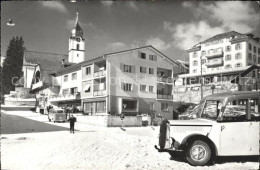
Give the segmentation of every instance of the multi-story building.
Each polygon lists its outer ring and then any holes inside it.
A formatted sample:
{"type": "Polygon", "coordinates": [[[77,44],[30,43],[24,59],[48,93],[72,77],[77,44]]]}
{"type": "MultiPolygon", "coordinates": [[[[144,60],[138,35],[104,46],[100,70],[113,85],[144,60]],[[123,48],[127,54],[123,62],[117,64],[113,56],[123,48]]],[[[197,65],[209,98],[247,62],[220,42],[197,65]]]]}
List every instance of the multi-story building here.
{"type": "Polygon", "coordinates": [[[47,72],[42,73],[43,67],[41,63],[38,64],[40,69],[35,68],[32,79],[37,81],[32,81],[31,91],[36,93],[46,102],[45,106],[50,104],[58,107],[62,107],[66,105],[74,105],[86,114],[93,115],[115,115],[123,113],[127,115],[136,115],[140,113],[145,113],[153,115],[156,114],[163,116],[168,119],[172,119],[173,115],[172,88],[174,72],[174,67],[179,67],[175,62],[152,46],[146,46],[117,52],[105,54],[96,58],[92,59],[85,58],[85,40],[83,36],[83,32],[78,22],[78,16],[75,25],[71,32],[69,43],[69,53],[68,57],[59,58],[56,64],[59,65],[51,69],[47,72]],[[43,82],[48,82],[48,84],[43,82]]]}
{"type": "MultiPolygon", "coordinates": [[[[203,91],[209,90],[210,94],[212,88],[220,89],[228,91],[236,91],[240,87],[235,83],[234,85],[230,82],[242,72],[246,70],[251,66],[260,64],[260,39],[252,34],[243,34],[233,31],[228,32],[216,35],[210,38],[195,45],[191,48],[187,50],[189,57],[189,74],[183,74],[178,76],[179,79],[175,81],[175,85],[174,92],[187,91],[199,91],[201,87],[201,80],[203,87],[203,91]]],[[[259,77],[259,73],[257,71],[255,77],[259,77]]]]}
{"type": "Polygon", "coordinates": [[[183,84],[194,84],[199,83],[201,74],[204,78],[204,84],[215,82],[222,81],[228,81],[232,79],[236,76],[242,71],[246,70],[249,66],[254,65],[260,64],[260,39],[251,34],[243,34],[233,31],[225,33],[216,35],[198,44],[187,50],[189,54],[189,74],[181,75],[179,77],[184,79],[183,84]]]}

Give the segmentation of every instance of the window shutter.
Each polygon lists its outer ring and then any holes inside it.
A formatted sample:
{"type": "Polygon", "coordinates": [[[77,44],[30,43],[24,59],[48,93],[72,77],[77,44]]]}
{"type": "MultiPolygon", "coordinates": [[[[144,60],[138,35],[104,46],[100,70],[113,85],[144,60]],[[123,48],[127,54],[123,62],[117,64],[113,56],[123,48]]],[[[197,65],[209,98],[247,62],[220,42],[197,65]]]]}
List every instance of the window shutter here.
{"type": "Polygon", "coordinates": [[[131,66],[131,72],[133,73],[137,72],[134,70],[137,68],[135,66],[131,66]]]}
{"type": "Polygon", "coordinates": [[[124,90],[124,84],[125,83],[121,82],[121,90],[124,90]]]}
{"type": "Polygon", "coordinates": [[[124,64],[120,63],[120,67],[121,71],[124,71],[124,64]]]}
{"type": "Polygon", "coordinates": [[[142,52],[138,51],[138,58],[141,58],[141,53],[142,52]]]}
{"type": "Polygon", "coordinates": [[[154,55],[154,61],[157,61],[157,55],[154,55]]]}

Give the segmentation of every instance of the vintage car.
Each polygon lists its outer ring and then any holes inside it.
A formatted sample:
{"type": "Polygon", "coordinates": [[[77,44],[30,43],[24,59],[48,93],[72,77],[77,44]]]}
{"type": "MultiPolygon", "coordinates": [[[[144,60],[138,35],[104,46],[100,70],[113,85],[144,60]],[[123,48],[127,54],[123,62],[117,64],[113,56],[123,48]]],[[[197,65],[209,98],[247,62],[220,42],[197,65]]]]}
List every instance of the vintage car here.
{"type": "Polygon", "coordinates": [[[160,151],[184,152],[185,158],[188,163],[194,166],[202,166],[208,164],[216,156],[255,156],[259,155],[260,148],[259,147],[260,101],[260,91],[256,91],[252,92],[231,92],[215,94],[206,97],[201,100],[198,109],[195,119],[185,120],[165,120],[160,124],[159,147],[155,144],[155,148],[160,151]]]}
{"type": "Polygon", "coordinates": [[[55,122],[54,123],[59,121],[60,122],[65,122],[66,120],[66,114],[63,109],[50,109],[48,116],[49,123],[51,121],[55,122]]]}

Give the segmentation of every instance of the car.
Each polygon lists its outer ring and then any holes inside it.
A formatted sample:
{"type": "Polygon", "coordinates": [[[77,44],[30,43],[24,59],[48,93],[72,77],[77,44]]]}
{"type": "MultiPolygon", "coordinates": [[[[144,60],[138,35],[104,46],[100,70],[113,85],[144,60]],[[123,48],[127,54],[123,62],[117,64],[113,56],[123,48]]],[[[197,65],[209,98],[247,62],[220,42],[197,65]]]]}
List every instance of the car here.
{"type": "Polygon", "coordinates": [[[182,152],[186,160],[190,165],[197,166],[202,166],[210,163],[217,156],[258,156],[260,152],[259,144],[260,104],[260,91],[247,92],[243,92],[229,92],[210,95],[202,99],[199,104],[195,119],[185,120],[163,120],[160,126],[159,142],[159,146],[155,145],[155,148],[160,151],[182,152]]]}
{"type": "Polygon", "coordinates": [[[65,122],[66,120],[66,114],[63,109],[50,109],[48,116],[48,118],[49,122],[53,121],[54,123],[59,121],[60,122],[65,122]]]}

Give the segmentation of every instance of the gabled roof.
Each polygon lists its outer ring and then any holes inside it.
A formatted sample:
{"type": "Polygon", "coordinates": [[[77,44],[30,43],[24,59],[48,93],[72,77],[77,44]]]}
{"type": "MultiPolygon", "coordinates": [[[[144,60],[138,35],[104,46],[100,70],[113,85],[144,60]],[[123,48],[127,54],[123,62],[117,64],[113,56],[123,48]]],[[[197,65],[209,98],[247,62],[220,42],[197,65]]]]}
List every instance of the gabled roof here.
{"type": "Polygon", "coordinates": [[[177,63],[167,56],[155,48],[151,45],[147,45],[149,46],[145,46],[131,49],[121,51],[115,52],[104,54],[105,55],[111,55],[115,54],[122,53],[135,50],[147,48],[151,48],[161,55],[167,59],[171,62],[175,64],[177,64],[177,63]]]}
{"type": "Polygon", "coordinates": [[[59,69],[60,69],[63,67],[62,63],[62,59],[65,59],[65,62],[68,61],[68,55],[60,54],[48,53],[32,51],[25,51],[24,54],[24,60],[23,64],[25,65],[27,64],[31,64],[35,65],[40,64],[40,66],[41,70],[52,71],[59,69]]]}

